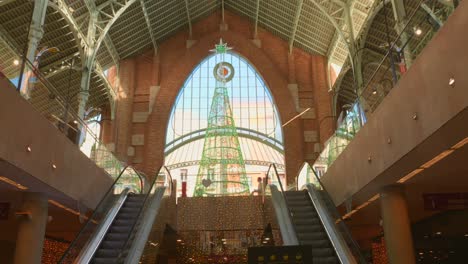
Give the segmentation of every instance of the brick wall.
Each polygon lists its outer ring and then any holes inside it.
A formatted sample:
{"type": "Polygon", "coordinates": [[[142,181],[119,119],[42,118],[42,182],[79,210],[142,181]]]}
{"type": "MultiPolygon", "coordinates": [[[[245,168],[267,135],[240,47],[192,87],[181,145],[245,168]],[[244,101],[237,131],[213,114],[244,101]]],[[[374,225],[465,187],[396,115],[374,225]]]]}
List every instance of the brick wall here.
{"type": "Polygon", "coordinates": [[[118,155],[150,175],[154,175],[163,162],[163,150],[166,130],[171,109],[178,93],[186,79],[196,65],[209,55],[209,51],[221,38],[249,61],[262,76],[270,90],[277,106],[282,123],[286,122],[306,108],[312,108],[306,114],[287,125],[283,130],[287,171],[289,183],[294,182],[294,178],[298,173],[302,164],[306,160],[312,161],[317,157],[323,143],[331,134],[332,122],[323,118],[331,115],[331,101],[326,82],[326,57],[308,53],[296,48],[289,55],[288,42],[277,37],[259,27],[257,41],[253,42],[253,23],[247,19],[226,11],[225,20],[228,25],[228,31],[221,31],[219,26],[221,15],[217,12],[193,24],[192,42],[188,44],[188,31],[181,31],[159,45],[157,56],[152,50],[137,57],[124,60],[121,64],[117,78],[120,86],[119,93],[120,102],[116,106],[116,117],[113,121],[113,132],[111,137],[115,143],[118,155]],[[126,153],[129,147],[135,151],[126,153]]]}

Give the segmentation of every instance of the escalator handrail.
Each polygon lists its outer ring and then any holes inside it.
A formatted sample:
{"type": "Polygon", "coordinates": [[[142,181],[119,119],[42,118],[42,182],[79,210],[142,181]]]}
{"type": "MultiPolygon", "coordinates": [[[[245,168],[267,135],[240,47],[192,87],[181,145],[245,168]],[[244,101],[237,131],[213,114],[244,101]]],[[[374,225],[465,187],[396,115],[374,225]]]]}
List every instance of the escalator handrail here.
{"type": "Polygon", "coordinates": [[[127,164],[121,171],[116,179],[103,196],[95,208],[95,209],[91,215],[80,230],[75,238],[70,244],[70,245],[64,253],[58,263],[63,263],[66,257],[70,252],[69,251],[73,248],[84,231],[85,229],[92,220],[96,215],[98,210],[106,198],[114,188],[121,177],[129,166],[127,164]]]}
{"type": "Polygon", "coordinates": [[[173,183],[173,179],[169,169],[168,169],[166,165],[163,165],[163,167],[166,171],[169,177],[170,181],[169,185],[170,189],[170,193],[172,196],[173,188],[174,188],[173,183]]]}
{"type": "Polygon", "coordinates": [[[143,209],[147,206],[148,198],[149,197],[158,177],[159,173],[164,166],[161,166],[156,175],[152,181],[147,193],[145,196],[144,200],[141,207],[139,209],[136,219],[132,225],[131,230],[130,228],[129,234],[120,253],[118,257],[118,261],[119,260],[123,257],[123,254],[126,250],[129,245],[130,240],[132,237],[135,228],[144,210],[143,209]]]}
{"type": "Polygon", "coordinates": [[[126,187],[120,195],[117,201],[114,205],[109,211],[106,216],[101,222],[92,238],[90,239],[80,252],[74,263],[89,263],[96,252],[98,248],[115,219],[115,218],[127,199],[130,189],[126,187]]]}
{"type": "Polygon", "coordinates": [[[133,168],[132,168],[136,173],[139,178],[140,182],[140,193],[143,193],[144,191],[146,180],[147,178],[148,180],[148,178],[145,173],[142,172],[133,168]]]}
{"type": "MultiPolygon", "coordinates": [[[[343,228],[345,234],[348,238],[354,248],[360,263],[367,263],[364,257],[361,252],[360,246],[358,244],[353,238],[351,233],[347,226],[345,225],[343,216],[339,213],[338,209],[334,206],[330,206],[334,209],[332,209],[333,214],[332,217],[333,217],[337,220],[337,224],[341,225],[343,228]]],[[[329,193],[321,181],[319,176],[317,174],[313,167],[308,164],[310,167],[317,181],[323,190],[324,195],[325,197],[331,205],[334,205],[334,202],[329,193]]]]}
{"type": "MultiPolygon", "coordinates": [[[[281,190],[281,194],[285,202],[286,207],[288,211],[288,215],[294,231],[297,237],[297,231],[292,218],[293,215],[288,203],[283,186],[279,177],[279,176],[276,165],[273,163],[271,163],[267,171],[266,177],[266,180],[267,181],[261,185],[266,187],[266,185],[265,183],[268,183],[269,173],[271,169],[272,168],[273,168],[278,182],[281,190]]],[[[265,201],[265,192],[266,188],[265,187],[262,193],[263,195],[263,201],[265,201]]],[[[298,244],[300,244],[300,242],[298,239],[298,244]]]]}

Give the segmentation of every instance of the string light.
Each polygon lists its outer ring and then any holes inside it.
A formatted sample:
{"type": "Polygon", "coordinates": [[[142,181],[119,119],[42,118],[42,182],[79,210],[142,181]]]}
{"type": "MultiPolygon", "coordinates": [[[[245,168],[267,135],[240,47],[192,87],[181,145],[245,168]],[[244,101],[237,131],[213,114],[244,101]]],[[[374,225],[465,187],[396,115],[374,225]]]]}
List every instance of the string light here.
{"type": "Polygon", "coordinates": [[[54,264],[58,263],[61,257],[65,252],[67,249],[69,245],[69,243],[49,238],[45,238],[44,243],[41,263],[46,264],[54,264]]]}
{"type": "Polygon", "coordinates": [[[246,263],[248,246],[281,245],[282,241],[278,226],[272,229],[270,235],[265,235],[265,228],[268,224],[274,222],[275,214],[272,205],[267,203],[263,206],[261,196],[236,196],[238,197],[180,198],[177,205],[179,214],[178,223],[178,239],[184,243],[177,243],[177,263],[185,264],[246,263]],[[233,213],[243,211],[243,217],[238,217],[233,213]]]}

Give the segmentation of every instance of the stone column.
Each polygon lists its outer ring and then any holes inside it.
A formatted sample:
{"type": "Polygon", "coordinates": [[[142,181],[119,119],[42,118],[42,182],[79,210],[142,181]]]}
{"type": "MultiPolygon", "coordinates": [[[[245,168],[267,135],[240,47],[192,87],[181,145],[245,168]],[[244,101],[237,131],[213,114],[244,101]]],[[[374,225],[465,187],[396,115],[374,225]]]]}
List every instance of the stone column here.
{"type": "Polygon", "coordinates": [[[381,203],[381,212],[383,223],[384,234],[388,257],[391,264],[415,264],[415,257],[414,248],[411,231],[410,221],[408,213],[407,204],[405,199],[404,188],[401,184],[385,186],[381,191],[380,197],[381,203]]]}
{"type": "Polygon", "coordinates": [[[401,34],[400,41],[401,45],[406,45],[403,51],[405,58],[406,66],[408,69],[411,65],[413,60],[413,56],[410,45],[408,42],[410,40],[410,36],[404,31],[405,25],[408,23],[407,18],[406,9],[403,0],[392,0],[392,5],[394,16],[396,22],[395,27],[397,34],[401,34]]]}
{"type": "Polygon", "coordinates": [[[22,213],[18,217],[19,224],[18,225],[18,231],[14,261],[14,264],[40,264],[43,249],[43,245],[48,217],[48,203],[46,195],[41,193],[26,192],[23,196],[23,203],[18,213],[22,213]]]}

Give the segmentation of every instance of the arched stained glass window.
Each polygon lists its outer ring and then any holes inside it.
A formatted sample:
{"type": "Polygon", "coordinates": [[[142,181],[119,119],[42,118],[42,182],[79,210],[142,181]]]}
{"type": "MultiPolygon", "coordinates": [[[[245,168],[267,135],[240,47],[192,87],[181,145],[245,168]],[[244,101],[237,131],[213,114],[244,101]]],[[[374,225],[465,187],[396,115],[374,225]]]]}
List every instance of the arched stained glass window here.
{"type": "MultiPolygon", "coordinates": [[[[224,55],[224,61],[232,65],[235,73],[232,79],[226,85],[230,105],[243,158],[245,162],[246,171],[251,191],[257,189],[257,178],[263,176],[271,163],[275,163],[280,169],[284,169],[283,142],[281,126],[278,113],[272,97],[262,78],[251,64],[237,53],[229,52],[224,55]]],[[[212,71],[219,62],[215,55],[211,55],[201,62],[188,77],[178,95],[172,110],[167,129],[165,152],[165,164],[170,170],[173,177],[181,181],[180,174],[187,175],[187,188],[188,196],[192,195],[195,180],[202,155],[209,114],[217,82],[212,71]]]]}

